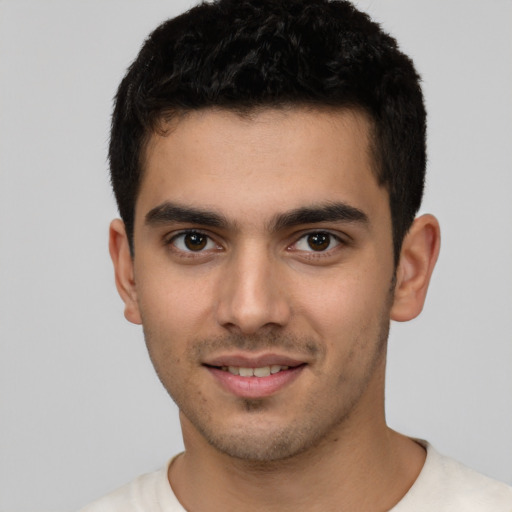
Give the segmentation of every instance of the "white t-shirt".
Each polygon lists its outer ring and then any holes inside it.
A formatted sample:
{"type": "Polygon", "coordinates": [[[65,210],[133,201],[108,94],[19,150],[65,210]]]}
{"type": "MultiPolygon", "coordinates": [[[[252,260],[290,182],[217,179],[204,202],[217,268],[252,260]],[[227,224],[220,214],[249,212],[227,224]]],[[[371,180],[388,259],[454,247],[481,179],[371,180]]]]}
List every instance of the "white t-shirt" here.
{"type": "MultiPolygon", "coordinates": [[[[403,498],[390,512],[512,512],[512,488],[478,473],[447,457],[442,456],[427,443],[421,442],[427,450],[427,457],[423,468],[414,484],[403,498]]],[[[175,496],[167,478],[168,465],[158,471],[143,475],[112,493],[84,508],[79,512],[186,512],[175,496]]]]}

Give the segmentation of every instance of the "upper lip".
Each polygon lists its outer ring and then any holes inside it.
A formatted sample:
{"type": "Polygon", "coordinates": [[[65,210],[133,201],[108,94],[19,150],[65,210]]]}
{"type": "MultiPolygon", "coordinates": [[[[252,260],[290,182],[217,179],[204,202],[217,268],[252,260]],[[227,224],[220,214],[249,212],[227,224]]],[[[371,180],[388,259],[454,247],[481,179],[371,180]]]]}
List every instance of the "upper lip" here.
{"type": "Polygon", "coordinates": [[[218,367],[229,366],[251,368],[256,368],[275,365],[294,367],[299,366],[306,363],[306,361],[297,359],[289,356],[272,353],[267,353],[259,355],[239,354],[233,353],[231,354],[222,354],[205,360],[203,364],[218,367]]]}

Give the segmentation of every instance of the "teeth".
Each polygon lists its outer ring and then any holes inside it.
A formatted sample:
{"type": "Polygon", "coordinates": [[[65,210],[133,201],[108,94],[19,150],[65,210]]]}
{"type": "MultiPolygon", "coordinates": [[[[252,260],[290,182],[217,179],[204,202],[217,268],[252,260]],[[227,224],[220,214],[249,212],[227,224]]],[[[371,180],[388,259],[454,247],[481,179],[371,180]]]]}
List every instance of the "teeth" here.
{"type": "Polygon", "coordinates": [[[228,369],[229,372],[234,375],[239,375],[239,368],[237,367],[229,366],[228,369]]]}
{"type": "Polygon", "coordinates": [[[234,375],[238,375],[244,377],[266,377],[279,372],[285,370],[289,369],[289,366],[271,365],[272,366],[267,366],[255,368],[240,367],[230,366],[222,366],[221,369],[230,373],[234,375]]]}
{"type": "Polygon", "coordinates": [[[239,370],[239,375],[243,377],[250,377],[254,375],[254,371],[252,368],[248,368],[240,367],[239,370]]]}
{"type": "Polygon", "coordinates": [[[270,366],[264,366],[266,367],[256,368],[254,370],[254,376],[259,377],[265,377],[271,375],[270,366]]]}

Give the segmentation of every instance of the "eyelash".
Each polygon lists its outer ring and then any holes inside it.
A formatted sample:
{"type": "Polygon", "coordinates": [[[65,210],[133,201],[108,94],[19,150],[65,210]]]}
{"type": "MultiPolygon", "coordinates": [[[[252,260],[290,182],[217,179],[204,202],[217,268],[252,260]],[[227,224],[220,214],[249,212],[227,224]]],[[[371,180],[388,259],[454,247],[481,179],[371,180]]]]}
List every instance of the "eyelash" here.
{"type": "MultiPolygon", "coordinates": [[[[307,231],[302,234],[291,244],[286,247],[291,252],[301,253],[307,258],[318,258],[330,256],[334,250],[340,246],[347,245],[347,242],[339,236],[324,230],[307,231]],[[308,243],[307,238],[316,236],[323,236],[328,238],[328,246],[323,250],[316,251],[310,246],[311,250],[301,249],[297,249],[298,243],[308,243]]],[[[171,247],[172,250],[181,256],[190,258],[201,257],[211,254],[212,248],[205,248],[210,244],[215,244],[215,250],[222,251],[222,246],[216,242],[212,236],[200,230],[194,229],[189,229],[174,234],[165,240],[165,244],[171,247]],[[205,246],[196,251],[191,249],[177,247],[176,243],[181,237],[183,240],[183,244],[186,244],[185,239],[186,235],[197,235],[206,239],[205,246]]]]}
{"type": "Polygon", "coordinates": [[[189,249],[189,250],[177,247],[176,245],[176,241],[183,237],[183,242],[185,245],[185,237],[188,235],[197,235],[206,239],[206,245],[212,243],[217,247],[215,248],[220,248],[220,245],[216,243],[212,237],[208,234],[202,231],[194,229],[190,229],[174,234],[169,238],[165,242],[165,244],[172,247],[173,249],[181,254],[186,254],[192,256],[199,255],[206,252],[201,247],[201,250],[196,251],[189,249]]]}
{"type": "Polygon", "coordinates": [[[311,250],[299,249],[291,249],[295,251],[299,251],[307,253],[311,253],[311,255],[319,256],[328,253],[344,243],[342,239],[338,236],[328,231],[312,231],[305,233],[294,242],[290,247],[296,247],[303,241],[308,244],[308,245],[311,250]],[[327,246],[322,250],[317,251],[311,247],[309,238],[320,237],[320,243],[322,240],[322,238],[327,238],[327,246]],[[334,242],[335,246],[332,246],[334,242]]]}

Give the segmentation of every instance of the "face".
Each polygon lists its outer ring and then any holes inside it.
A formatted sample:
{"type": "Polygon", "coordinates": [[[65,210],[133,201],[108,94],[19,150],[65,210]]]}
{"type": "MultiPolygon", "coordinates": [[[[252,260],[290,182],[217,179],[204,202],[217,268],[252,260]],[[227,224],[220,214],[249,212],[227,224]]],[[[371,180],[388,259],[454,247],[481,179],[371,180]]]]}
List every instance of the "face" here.
{"type": "Polygon", "coordinates": [[[367,120],[358,113],[268,109],[247,118],[226,111],[208,110],[192,113],[170,126],[167,136],[153,135],[147,149],[144,175],[136,207],[133,270],[133,304],[127,307],[127,318],[142,323],[149,352],[160,379],[181,410],[184,435],[197,436],[225,454],[248,460],[278,460],[298,454],[356,424],[367,425],[383,415],[383,373],[394,275],[391,224],[387,192],[378,185],[371,169],[367,120]]]}

